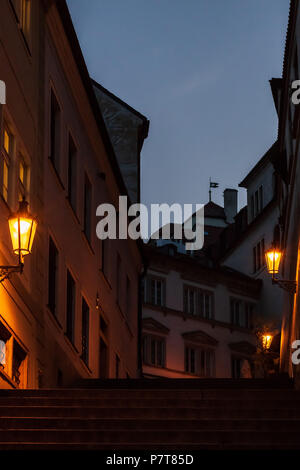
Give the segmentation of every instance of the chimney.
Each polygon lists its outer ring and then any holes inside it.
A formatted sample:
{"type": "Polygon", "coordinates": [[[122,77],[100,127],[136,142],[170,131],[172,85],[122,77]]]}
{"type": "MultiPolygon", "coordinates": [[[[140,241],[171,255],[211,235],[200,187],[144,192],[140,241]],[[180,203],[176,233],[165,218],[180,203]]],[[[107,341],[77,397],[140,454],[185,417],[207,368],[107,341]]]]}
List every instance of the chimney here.
{"type": "Polygon", "coordinates": [[[229,223],[229,224],[234,222],[234,218],[237,213],[237,201],[238,191],[235,189],[231,189],[227,188],[224,192],[224,209],[227,223],[229,223]]]}

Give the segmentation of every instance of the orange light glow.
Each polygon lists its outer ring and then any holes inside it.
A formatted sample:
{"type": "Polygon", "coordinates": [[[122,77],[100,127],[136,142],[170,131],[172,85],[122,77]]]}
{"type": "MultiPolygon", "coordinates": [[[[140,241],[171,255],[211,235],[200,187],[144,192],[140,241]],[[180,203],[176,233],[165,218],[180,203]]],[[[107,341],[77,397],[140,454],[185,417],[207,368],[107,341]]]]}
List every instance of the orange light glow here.
{"type": "Polygon", "coordinates": [[[275,274],[278,273],[281,259],[282,255],[282,252],[274,248],[272,248],[266,252],[265,255],[268,272],[271,274],[275,274]]]}
{"type": "Polygon", "coordinates": [[[29,215],[27,208],[28,203],[24,200],[20,202],[20,207],[17,213],[10,217],[9,222],[9,227],[12,241],[13,249],[14,253],[22,257],[30,253],[31,253],[33,243],[37,227],[37,223],[35,219],[29,215]]]}
{"type": "Polygon", "coordinates": [[[264,350],[269,350],[273,339],[273,336],[270,334],[266,334],[262,335],[262,345],[264,350]]]}

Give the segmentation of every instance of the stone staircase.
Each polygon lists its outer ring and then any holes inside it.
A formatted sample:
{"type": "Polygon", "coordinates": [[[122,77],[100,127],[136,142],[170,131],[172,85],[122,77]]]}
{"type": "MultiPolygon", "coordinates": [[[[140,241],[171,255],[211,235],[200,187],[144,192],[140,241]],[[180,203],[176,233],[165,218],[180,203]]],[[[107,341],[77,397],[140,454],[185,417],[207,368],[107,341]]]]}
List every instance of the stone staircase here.
{"type": "Polygon", "coordinates": [[[91,380],[79,382],[75,388],[48,390],[0,390],[0,450],[48,449],[153,450],[247,449],[300,449],[300,392],[293,389],[292,383],[288,380],[228,380],[224,379],[204,380],[193,379],[143,380],[91,380]]]}

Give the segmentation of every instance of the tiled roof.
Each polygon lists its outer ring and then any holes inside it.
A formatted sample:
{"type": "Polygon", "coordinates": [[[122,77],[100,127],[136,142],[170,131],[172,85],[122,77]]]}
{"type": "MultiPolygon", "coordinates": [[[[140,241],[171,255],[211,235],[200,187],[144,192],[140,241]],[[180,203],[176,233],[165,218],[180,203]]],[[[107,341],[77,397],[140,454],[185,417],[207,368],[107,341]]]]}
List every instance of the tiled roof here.
{"type": "Polygon", "coordinates": [[[204,215],[205,217],[218,218],[226,219],[224,208],[211,201],[204,206],[204,215]]]}

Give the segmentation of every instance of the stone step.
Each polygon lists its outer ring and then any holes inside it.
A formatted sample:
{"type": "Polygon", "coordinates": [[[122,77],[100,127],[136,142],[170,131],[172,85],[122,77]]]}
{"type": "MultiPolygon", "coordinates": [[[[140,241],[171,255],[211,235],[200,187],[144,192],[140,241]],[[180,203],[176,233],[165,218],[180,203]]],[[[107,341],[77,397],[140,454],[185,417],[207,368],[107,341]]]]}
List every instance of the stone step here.
{"type": "Polygon", "coordinates": [[[157,419],[133,418],[129,419],[111,418],[66,418],[50,417],[46,418],[34,417],[8,417],[4,418],[0,418],[0,430],[15,430],[19,429],[28,430],[40,429],[75,430],[81,429],[96,430],[155,430],[159,431],[180,430],[237,430],[250,431],[255,430],[260,431],[279,432],[285,432],[300,431],[300,419],[263,419],[259,418],[255,419],[250,418],[244,419],[237,418],[235,419],[219,418],[211,419],[179,419],[173,418],[157,419]]]}
{"type": "Polygon", "coordinates": [[[220,430],[206,430],[202,431],[194,430],[170,430],[167,432],[159,430],[128,430],[124,431],[120,430],[115,431],[109,430],[51,430],[47,429],[31,430],[0,430],[0,443],[18,442],[37,443],[89,443],[94,442],[100,444],[115,443],[115,448],[122,448],[122,444],[129,442],[140,444],[144,444],[148,449],[148,443],[180,445],[189,448],[189,444],[208,444],[231,445],[236,444],[241,445],[250,443],[255,447],[257,443],[261,445],[276,444],[291,444],[300,446],[300,430],[297,432],[256,431],[240,430],[234,431],[230,429],[220,430]]]}
{"type": "Polygon", "coordinates": [[[269,399],[266,394],[265,398],[255,399],[248,397],[233,400],[207,399],[195,399],[159,397],[147,398],[99,398],[48,397],[0,397],[0,406],[67,406],[93,406],[106,408],[109,407],[123,408],[138,407],[152,408],[161,407],[192,407],[196,408],[209,407],[216,407],[221,408],[225,406],[228,408],[242,408],[255,406],[260,409],[271,408],[279,408],[292,407],[296,409],[300,408],[300,400],[285,400],[284,397],[273,399],[269,399]]]}
{"type": "Polygon", "coordinates": [[[219,389],[197,389],[177,390],[159,389],[154,392],[153,389],[139,389],[135,390],[127,389],[90,389],[86,390],[80,389],[54,389],[24,390],[17,389],[13,390],[0,390],[0,399],[5,398],[21,398],[72,398],[89,399],[94,398],[105,399],[109,398],[114,399],[140,399],[149,398],[162,399],[166,398],[179,399],[216,399],[220,400],[247,399],[270,400],[274,399],[285,400],[300,400],[300,392],[292,389],[281,390],[275,389],[268,389],[267,391],[259,389],[243,389],[239,390],[219,389]]]}
{"type": "Polygon", "coordinates": [[[0,406],[0,417],[36,417],[40,418],[47,417],[62,417],[95,418],[105,418],[109,419],[118,418],[131,418],[138,419],[147,418],[164,419],[168,418],[195,419],[214,419],[218,418],[231,419],[247,419],[251,418],[260,419],[300,419],[300,409],[286,406],[285,408],[264,408],[260,409],[255,406],[246,406],[242,409],[231,407],[214,407],[207,407],[195,408],[191,406],[184,407],[180,406],[175,408],[158,406],[156,408],[142,407],[123,408],[115,407],[108,408],[88,406],[8,406],[0,406]]]}
{"type": "Polygon", "coordinates": [[[121,389],[125,388],[136,389],[173,389],[177,390],[182,389],[219,389],[261,389],[265,390],[271,388],[284,389],[293,388],[293,380],[286,375],[283,375],[279,377],[266,379],[215,379],[198,378],[180,379],[139,379],[107,379],[103,380],[97,379],[81,379],[74,384],[74,388],[91,389],[89,388],[100,389],[121,389]]]}

